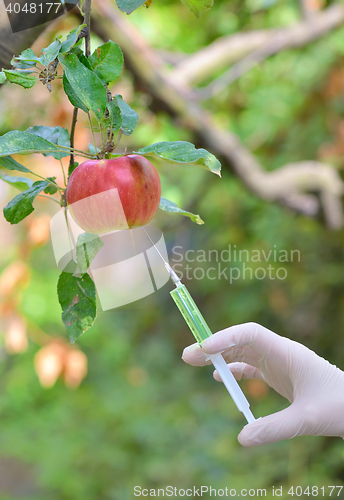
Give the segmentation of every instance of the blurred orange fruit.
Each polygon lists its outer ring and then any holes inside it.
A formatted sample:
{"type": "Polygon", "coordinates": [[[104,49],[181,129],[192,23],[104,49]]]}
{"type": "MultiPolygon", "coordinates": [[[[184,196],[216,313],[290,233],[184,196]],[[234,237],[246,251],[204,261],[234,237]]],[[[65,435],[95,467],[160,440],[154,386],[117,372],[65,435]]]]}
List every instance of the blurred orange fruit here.
{"type": "Polygon", "coordinates": [[[21,353],[26,351],[28,347],[28,343],[27,332],[26,324],[22,316],[16,315],[11,318],[8,325],[7,329],[5,331],[5,347],[7,351],[11,354],[21,353]]]}
{"type": "Polygon", "coordinates": [[[36,354],[34,360],[35,369],[38,376],[40,382],[42,386],[47,388],[53,386],[61,373],[63,369],[64,346],[57,342],[53,342],[40,349],[36,354]]]}
{"type": "Polygon", "coordinates": [[[31,243],[35,246],[40,246],[44,245],[49,241],[50,237],[50,226],[51,216],[45,213],[38,217],[32,218],[28,224],[29,225],[28,232],[28,238],[31,243]]]}
{"type": "Polygon", "coordinates": [[[73,348],[68,351],[65,361],[64,370],[64,378],[65,382],[68,387],[74,388],[78,387],[87,374],[87,358],[85,354],[81,351],[77,349],[73,348]]]}
{"type": "Polygon", "coordinates": [[[54,385],[59,376],[63,376],[66,386],[73,388],[78,387],[87,374],[87,357],[83,352],[76,348],[71,346],[65,341],[58,339],[51,342],[42,348],[36,353],[34,362],[37,375],[42,386],[47,388],[54,385]]]}

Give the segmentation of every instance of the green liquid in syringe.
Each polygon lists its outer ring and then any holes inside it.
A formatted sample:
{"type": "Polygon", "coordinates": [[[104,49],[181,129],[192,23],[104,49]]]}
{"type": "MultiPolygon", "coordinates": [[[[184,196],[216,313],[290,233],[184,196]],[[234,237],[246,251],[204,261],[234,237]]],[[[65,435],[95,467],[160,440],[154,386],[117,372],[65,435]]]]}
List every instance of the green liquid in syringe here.
{"type": "Polygon", "coordinates": [[[186,287],[182,284],[177,284],[177,287],[172,291],[170,293],[172,297],[193,334],[198,343],[201,344],[205,340],[212,335],[212,333],[209,328],[197,306],[193,300],[186,287]]]}

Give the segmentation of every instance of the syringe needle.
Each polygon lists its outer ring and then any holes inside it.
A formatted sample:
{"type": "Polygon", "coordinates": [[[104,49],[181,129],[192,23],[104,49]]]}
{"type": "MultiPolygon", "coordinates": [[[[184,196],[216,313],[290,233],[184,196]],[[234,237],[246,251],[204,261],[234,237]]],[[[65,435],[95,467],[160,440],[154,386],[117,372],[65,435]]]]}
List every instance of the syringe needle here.
{"type": "Polygon", "coordinates": [[[151,238],[143,226],[141,226],[141,227],[152,244],[164,263],[166,269],[170,275],[171,278],[174,283],[177,284],[177,282],[180,282],[180,279],[175,272],[168,262],[166,261],[156,245],[151,238]]]}
{"type": "Polygon", "coordinates": [[[159,255],[163,261],[166,267],[166,264],[169,268],[170,267],[169,265],[164,258],[159,250],[156,245],[151,238],[148,233],[143,226],[141,226],[142,230],[143,230],[150,241],[159,255]]]}

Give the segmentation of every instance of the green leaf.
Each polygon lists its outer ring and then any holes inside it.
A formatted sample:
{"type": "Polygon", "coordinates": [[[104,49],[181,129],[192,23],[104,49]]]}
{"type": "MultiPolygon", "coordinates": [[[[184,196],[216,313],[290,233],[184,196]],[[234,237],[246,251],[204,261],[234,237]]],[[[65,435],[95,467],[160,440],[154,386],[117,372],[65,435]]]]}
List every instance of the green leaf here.
{"type": "Polygon", "coordinates": [[[120,11],[127,13],[125,14],[130,14],[139,7],[144,4],[146,0],[116,0],[117,5],[120,11]]]}
{"type": "Polygon", "coordinates": [[[78,236],[76,247],[76,257],[78,266],[78,270],[82,273],[86,273],[92,261],[100,249],[104,244],[98,235],[92,234],[86,232],[78,236]]]}
{"type": "Polygon", "coordinates": [[[49,195],[52,195],[56,193],[58,189],[57,188],[57,187],[52,184],[51,184],[44,190],[44,194],[45,193],[49,195]]]}
{"type": "Polygon", "coordinates": [[[57,146],[37,135],[31,133],[15,130],[7,133],[0,137],[0,157],[15,154],[21,154],[23,155],[35,153],[59,152],[57,146]]]}
{"type": "Polygon", "coordinates": [[[10,83],[14,83],[19,85],[25,88],[31,88],[35,84],[37,80],[35,76],[31,76],[22,72],[21,72],[14,70],[4,70],[7,79],[10,83]]]}
{"type": "Polygon", "coordinates": [[[134,154],[140,154],[146,156],[157,156],[171,163],[182,163],[200,166],[220,176],[221,166],[220,162],[216,158],[216,157],[204,149],[196,149],[194,145],[188,142],[182,141],[175,141],[173,142],[159,142],[149,146],[140,149],[134,154]]]}
{"type": "Polygon", "coordinates": [[[5,168],[8,170],[15,170],[23,172],[32,173],[29,169],[24,166],[20,164],[10,156],[2,156],[4,157],[0,157],[0,167],[5,168]]]}
{"type": "Polygon", "coordinates": [[[66,94],[69,100],[73,106],[83,110],[83,111],[87,113],[88,109],[87,108],[78,97],[76,93],[74,91],[65,74],[64,72],[63,77],[63,87],[66,94]]]}
{"type": "MultiPolygon", "coordinates": [[[[44,126],[35,126],[27,129],[26,132],[40,137],[48,141],[53,144],[60,145],[66,147],[70,147],[70,136],[68,130],[59,126],[54,127],[44,126]]],[[[44,153],[43,152],[44,156],[52,156],[56,159],[60,159],[70,155],[69,151],[64,152],[44,153]]]]}
{"type": "Polygon", "coordinates": [[[55,182],[56,178],[57,177],[47,177],[47,180],[51,181],[51,182],[45,190],[44,188],[44,193],[52,195],[56,193],[58,189],[55,182]]]}
{"type": "Polygon", "coordinates": [[[97,147],[97,151],[95,148],[93,144],[91,143],[89,143],[89,152],[96,157],[99,152],[101,151],[101,149],[97,147]]]}
{"type": "Polygon", "coordinates": [[[121,128],[122,124],[122,118],[120,108],[113,102],[115,101],[112,101],[107,104],[107,108],[109,112],[109,118],[103,118],[102,123],[104,128],[111,128],[113,132],[114,131],[118,130],[121,128]]]}
{"type": "Polygon", "coordinates": [[[114,81],[120,76],[122,69],[124,60],[123,58],[123,54],[118,44],[110,40],[106,43],[98,47],[89,58],[92,67],[97,76],[105,83],[109,83],[114,81]]]}
{"type": "Polygon", "coordinates": [[[104,86],[99,78],[89,70],[81,63],[76,55],[71,53],[72,54],[60,54],[59,59],[64,69],[67,78],[77,96],[88,110],[93,110],[98,122],[100,122],[104,114],[107,103],[107,94],[104,86]]]}
{"type": "Polygon", "coordinates": [[[210,9],[213,5],[213,0],[182,0],[182,2],[189,10],[195,14],[197,18],[199,18],[201,13],[210,9]]]}
{"type": "Polygon", "coordinates": [[[128,135],[132,134],[138,122],[139,117],[137,113],[124,101],[121,95],[116,95],[113,99],[113,103],[119,108],[121,116],[122,122],[121,129],[124,134],[128,136],[128,135]]]}
{"type": "Polygon", "coordinates": [[[85,55],[81,49],[80,48],[77,50],[73,51],[77,56],[80,62],[88,69],[93,73],[93,69],[89,60],[85,55]]]}
{"type": "Polygon", "coordinates": [[[6,79],[6,76],[3,70],[2,72],[1,70],[0,75],[0,85],[4,83],[5,83],[6,79]]]}
{"type": "Polygon", "coordinates": [[[78,38],[83,28],[87,26],[88,25],[84,24],[82,25],[81,25],[77,28],[73,30],[67,35],[66,39],[61,45],[60,49],[60,53],[64,53],[67,52],[72,49],[78,41],[78,38]]]}
{"type": "Polygon", "coordinates": [[[197,224],[204,224],[204,222],[200,217],[200,216],[189,212],[179,208],[175,203],[165,198],[161,197],[159,208],[163,210],[164,211],[172,213],[177,213],[181,215],[189,217],[191,220],[197,224]]]}
{"type": "Polygon", "coordinates": [[[68,170],[68,177],[69,177],[79,164],[78,162],[74,162],[73,164],[69,165],[68,170]]]}
{"type": "Polygon", "coordinates": [[[50,44],[47,48],[43,48],[42,51],[42,55],[39,59],[42,65],[46,67],[48,67],[50,63],[54,61],[56,58],[60,50],[61,45],[61,41],[57,38],[55,41],[50,44]]]}
{"type": "Polygon", "coordinates": [[[27,190],[27,189],[32,187],[34,181],[30,179],[25,177],[2,175],[1,178],[4,181],[22,191],[27,190]]]}
{"type": "Polygon", "coordinates": [[[93,69],[91,64],[89,60],[85,55],[82,49],[78,46],[77,46],[72,49],[71,49],[70,53],[76,54],[78,58],[81,63],[88,69],[92,72],[93,72],[93,69]]]}
{"type": "Polygon", "coordinates": [[[111,123],[112,130],[118,130],[121,128],[122,124],[122,116],[120,108],[116,105],[114,101],[111,101],[108,105],[109,115],[111,123]]]}
{"type": "Polygon", "coordinates": [[[96,293],[95,284],[87,273],[80,277],[75,276],[69,272],[62,272],[59,278],[57,287],[58,297],[62,310],[62,319],[69,335],[70,342],[73,344],[79,336],[92,326],[96,317],[96,293]]]}
{"type": "Polygon", "coordinates": [[[49,185],[49,181],[38,181],[33,183],[32,187],[22,193],[18,194],[15,198],[11,200],[8,204],[3,210],[4,215],[7,221],[13,224],[17,224],[35,210],[32,203],[37,195],[42,191],[49,185]]]}
{"type": "Polygon", "coordinates": [[[25,50],[18,56],[14,56],[12,60],[11,61],[12,66],[18,69],[26,69],[30,68],[35,67],[37,63],[41,63],[41,62],[40,58],[36,56],[35,52],[31,49],[29,48],[25,50]]]}

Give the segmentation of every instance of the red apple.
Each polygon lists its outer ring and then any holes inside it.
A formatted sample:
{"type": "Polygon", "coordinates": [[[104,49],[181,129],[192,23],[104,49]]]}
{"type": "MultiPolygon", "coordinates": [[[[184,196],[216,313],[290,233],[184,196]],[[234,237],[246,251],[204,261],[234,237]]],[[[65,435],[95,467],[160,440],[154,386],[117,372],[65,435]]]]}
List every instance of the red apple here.
{"type": "Polygon", "coordinates": [[[75,222],[88,233],[101,234],[116,230],[124,229],[146,225],[154,216],[159,207],[161,192],[161,185],[159,175],[151,162],[144,157],[137,155],[129,155],[112,159],[88,160],[80,164],[72,173],[68,182],[66,197],[69,210],[75,222]],[[107,191],[117,189],[120,200],[120,205],[117,197],[113,195],[114,191],[107,193],[107,191]]]}

